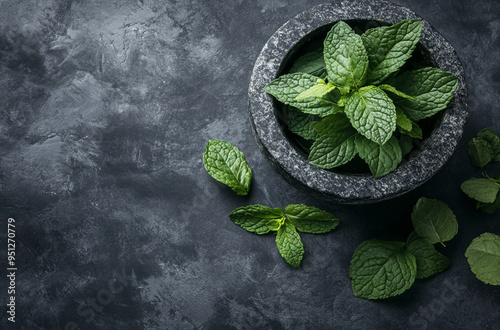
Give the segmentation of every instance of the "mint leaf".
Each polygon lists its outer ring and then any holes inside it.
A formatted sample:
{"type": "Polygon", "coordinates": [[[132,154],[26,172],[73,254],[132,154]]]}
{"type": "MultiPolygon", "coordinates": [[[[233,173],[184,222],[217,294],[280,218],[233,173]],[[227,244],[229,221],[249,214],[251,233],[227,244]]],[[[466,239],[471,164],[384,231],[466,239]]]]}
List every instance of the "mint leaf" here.
{"type": "Polygon", "coordinates": [[[474,138],[469,142],[468,149],[468,153],[471,164],[474,166],[482,168],[492,161],[495,156],[494,152],[489,143],[485,140],[481,138],[474,138]]]}
{"type": "Polygon", "coordinates": [[[295,268],[299,267],[303,258],[304,250],[300,237],[295,228],[293,224],[289,221],[285,221],[279,229],[277,233],[276,242],[279,251],[282,256],[286,261],[290,265],[295,268]]]}
{"type": "Polygon", "coordinates": [[[465,253],[467,259],[472,271],[478,279],[487,284],[496,285],[500,285],[500,236],[490,233],[484,233],[473,240],[465,253]]]}
{"type": "Polygon", "coordinates": [[[400,127],[403,131],[412,131],[413,126],[412,124],[413,122],[409,119],[406,116],[402,110],[398,108],[396,108],[396,125],[400,127]]]}
{"type": "Polygon", "coordinates": [[[412,232],[408,238],[406,245],[406,250],[415,256],[416,260],[417,270],[416,278],[423,279],[439,273],[449,267],[450,263],[449,259],[437,251],[434,246],[418,236],[415,232],[412,232]]]}
{"type": "Polygon", "coordinates": [[[377,84],[385,80],[390,74],[399,70],[411,56],[419,40],[422,27],[422,22],[418,20],[405,20],[392,26],[386,26],[369,29],[361,36],[362,40],[367,52],[369,61],[369,71],[367,79],[368,83],[377,84]]]}
{"type": "Polygon", "coordinates": [[[500,184],[493,179],[479,178],[472,178],[462,183],[461,187],[462,191],[470,197],[480,202],[485,203],[493,203],[495,200],[497,195],[500,190],[500,184]]]}
{"type": "Polygon", "coordinates": [[[338,87],[351,87],[358,88],[364,85],[368,67],[368,58],[360,36],[355,33],[345,22],[340,21],[334,25],[327,35],[324,41],[324,58],[328,75],[329,82],[338,87]]]}
{"type": "Polygon", "coordinates": [[[407,135],[413,138],[422,139],[423,137],[421,128],[414,122],[412,120],[411,123],[412,127],[411,130],[406,130],[402,128],[399,129],[399,130],[402,134],[407,135]]]}
{"type": "Polygon", "coordinates": [[[203,160],[204,166],[208,173],[215,179],[225,184],[234,190],[239,195],[247,195],[250,189],[252,178],[252,171],[246,162],[244,154],[239,149],[228,142],[211,139],[206,143],[206,150],[203,155],[203,160]]]}
{"type": "Polygon", "coordinates": [[[389,140],[396,127],[396,109],[390,98],[380,89],[374,86],[366,86],[351,94],[347,100],[345,108],[345,112],[355,129],[361,134],[373,141],[379,144],[383,144],[389,140]]]}
{"type": "Polygon", "coordinates": [[[357,135],[355,141],[356,149],[360,156],[368,165],[374,177],[379,178],[387,174],[395,169],[401,161],[402,157],[402,151],[397,139],[395,137],[391,137],[385,144],[381,145],[367,139],[360,135],[357,135]]]}
{"type": "Polygon", "coordinates": [[[344,113],[338,113],[336,114],[330,115],[321,119],[314,127],[314,129],[319,135],[323,135],[327,133],[331,130],[339,131],[344,129],[353,128],[349,120],[344,113]]]}
{"type": "Polygon", "coordinates": [[[293,73],[300,72],[310,74],[315,76],[320,77],[326,76],[326,69],[325,65],[323,52],[313,51],[314,52],[309,52],[298,58],[293,64],[288,73],[293,73]]]}
{"type": "Polygon", "coordinates": [[[356,154],[355,139],[357,132],[351,127],[338,130],[332,129],[318,137],[311,147],[310,153],[308,159],[310,163],[321,168],[330,169],[345,164],[354,158],[356,154]]]}
{"type": "Polygon", "coordinates": [[[477,137],[486,141],[487,141],[491,149],[493,156],[491,161],[500,161],[500,138],[489,128],[485,128],[478,132],[477,137]]]}
{"type": "Polygon", "coordinates": [[[398,90],[394,87],[390,85],[386,84],[382,84],[377,87],[385,91],[387,91],[400,97],[412,100],[418,101],[419,100],[398,90]]]}
{"type": "Polygon", "coordinates": [[[458,233],[458,224],[454,214],[448,206],[442,201],[422,197],[417,202],[411,215],[412,222],[416,233],[422,238],[431,244],[440,243],[444,246],[443,242],[451,240],[458,233]]]}
{"type": "Polygon", "coordinates": [[[339,223],[339,219],[332,215],[331,213],[324,211],[312,206],[308,206],[301,204],[290,204],[285,209],[286,216],[298,231],[309,233],[326,233],[336,228],[339,223]]]}
{"type": "Polygon", "coordinates": [[[318,77],[313,76],[305,73],[294,73],[290,74],[286,74],[281,76],[267,85],[264,89],[266,92],[272,95],[279,101],[283,103],[297,108],[306,113],[317,115],[323,117],[343,110],[337,105],[336,100],[329,100],[326,96],[323,98],[310,98],[302,100],[298,100],[296,99],[299,94],[307,90],[317,84],[318,77]]]}
{"type": "Polygon", "coordinates": [[[277,231],[283,221],[285,214],[280,208],[271,208],[256,204],[258,205],[251,205],[235,209],[229,216],[233,222],[247,231],[259,234],[259,235],[268,233],[270,231],[277,231]]]}
{"type": "Polygon", "coordinates": [[[325,83],[322,79],[318,79],[318,83],[315,85],[304,91],[299,94],[296,98],[298,101],[313,97],[320,98],[324,96],[326,94],[334,90],[336,87],[330,84],[325,83]]]}
{"type": "Polygon", "coordinates": [[[417,272],[416,260],[414,256],[404,249],[405,243],[376,240],[368,240],[360,244],[354,252],[350,265],[349,276],[351,280],[352,288],[355,296],[367,299],[383,299],[398,295],[409,289],[414,282],[417,272]]]}
{"type": "Polygon", "coordinates": [[[317,134],[314,128],[317,123],[319,122],[320,118],[319,116],[304,113],[296,108],[287,105],[285,111],[288,127],[291,132],[300,136],[307,140],[316,140],[317,134]]]}
{"type": "Polygon", "coordinates": [[[401,149],[402,155],[403,157],[410,153],[413,148],[413,144],[414,138],[408,135],[402,135],[398,141],[399,145],[401,149]]]}
{"type": "Polygon", "coordinates": [[[412,71],[409,71],[395,78],[394,86],[398,86],[398,90],[417,99],[417,101],[404,98],[398,96],[394,96],[395,103],[403,110],[408,118],[416,122],[420,120],[433,115],[446,108],[452,97],[458,85],[458,78],[452,74],[436,68],[428,67],[412,71]]]}

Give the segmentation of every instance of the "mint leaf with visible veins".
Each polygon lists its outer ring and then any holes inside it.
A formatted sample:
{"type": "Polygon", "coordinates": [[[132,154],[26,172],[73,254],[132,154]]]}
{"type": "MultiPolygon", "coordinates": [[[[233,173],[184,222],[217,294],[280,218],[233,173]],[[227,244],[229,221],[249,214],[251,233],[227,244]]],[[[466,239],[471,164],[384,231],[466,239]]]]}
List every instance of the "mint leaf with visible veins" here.
{"type": "Polygon", "coordinates": [[[283,224],[279,229],[277,233],[276,242],[279,251],[282,256],[292,267],[296,268],[300,266],[303,257],[304,251],[303,245],[301,241],[300,237],[293,224],[289,220],[285,220],[283,224]]]}
{"type": "Polygon", "coordinates": [[[295,108],[290,106],[286,106],[285,112],[288,128],[291,132],[296,134],[302,137],[307,140],[313,140],[316,138],[317,134],[314,128],[319,121],[320,117],[316,115],[307,114],[295,108]]]}
{"type": "Polygon", "coordinates": [[[392,26],[385,26],[369,29],[361,37],[367,52],[369,61],[369,70],[367,82],[373,84],[378,84],[385,80],[390,74],[399,70],[405,63],[409,59],[419,40],[422,28],[422,22],[418,20],[405,20],[392,26]]]}
{"type": "Polygon", "coordinates": [[[270,231],[277,231],[284,217],[284,212],[278,208],[271,208],[256,204],[258,205],[251,205],[235,209],[229,216],[233,222],[247,231],[259,234],[265,234],[270,231]]]}
{"type": "Polygon", "coordinates": [[[318,77],[303,73],[292,73],[283,75],[268,84],[264,89],[268,93],[274,96],[279,101],[283,103],[297,108],[306,113],[317,115],[322,117],[342,111],[341,109],[334,100],[329,100],[326,96],[323,98],[309,98],[302,100],[298,100],[296,99],[299,94],[307,90],[317,84],[318,77]]]}
{"type": "Polygon", "coordinates": [[[204,167],[211,176],[217,180],[227,185],[235,191],[239,195],[248,195],[252,181],[252,172],[246,161],[244,154],[239,149],[228,142],[211,139],[206,143],[206,150],[203,155],[203,159],[204,167]]]}
{"type": "Polygon", "coordinates": [[[312,145],[308,159],[310,163],[321,168],[330,169],[345,164],[354,158],[356,154],[355,139],[358,134],[352,127],[348,127],[339,130],[331,129],[327,132],[320,135],[312,145]]]}
{"type": "Polygon", "coordinates": [[[354,252],[350,265],[349,276],[351,280],[352,288],[355,296],[367,299],[383,299],[398,295],[409,289],[414,282],[417,274],[417,266],[415,256],[405,250],[405,243],[401,242],[396,242],[376,240],[368,240],[360,244],[354,252]]]}
{"type": "Polygon", "coordinates": [[[327,94],[328,93],[334,90],[336,87],[331,84],[327,84],[324,80],[320,79],[318,79],[317,84],[304,91],[299,94],[296,98],[298,101],[313,97],[320,98],[327,94]]]}
{"type": "Polygon", "coordinates": [[[339,219],[332,215],[331,213],[324,211],[312,206],[308,206],[301,204],[290,204],[285,209],[285,213],[288,220],[294,225],[296,229],[302,232],[318,234],[319,233],[326,233],[336,228],[339,223],[339,219]]]}
{"type": "Polygon", "coordinates": [[[472,178],[462,183],[461,187],[462,191],[470,197],[480,202],[485,203],[491,203],[495,202],[496,197],[500,189],[500,184],[493,179],[481,178],[472,178]]]}
{"type": "Polygon", "coordinates": [[[383,144],[390,139],[396,127],[396,109],[391,99],[380,89],[374,86],[368,86],[362,88],[357,91],[353,92],[347,100],[345,108],[345,112],[351,123],[356,130],[367,138],[379,144],[383,144]]]}
{"type": "Polygon", "coordinates": [[[484,233],[473,240],[465,253],[467,259],[472,271],[478,279],[487,284],[496,285],[500,285],[500,236],[490,233],[484,233]]]}
{"type": "Polygon", "coordinates": [[[327,35],[324,41],[324,58],[328,75],[329,82],[338,87],[350,87],[359,88],[365,84],[368,66],[368,57],[360,36],[353,31],[346,22],[340,21],[334,25],[327,35]]]}
{"type": "Polygon", "coordinates": [[[458,233],[458,223],[451,209],[442,201],[422,197],[417,202],[411,215],[412,222],[416,233],[422,238],[431,244],[440,243],[444,246],[443,242],[451,240],[458,233]]]}
{"type": "Polygon", "coordinates": [[[405,249],[416,257],[417,271],[416,277],[420,279],[430,277],[443,271],[449,267],[450,263],[449,259],[437,251],[432,244],[421,238],[413,231],[408,238],[405,249]]]}
{"type": "Polygon", "coordinates": [[[401,161],[402,157],[402,151],[397,139],[395,137],[391,137],[385,144],[381,145],[367,139],[361,135],[357,135],[355,141],[356,149],[360,156],[368,165],[374,177],[379,178],[394,170],[401,161]]]}
{"type": "Polygon", "coordinates": [[[406,72],[395,78],[394,83],[398,90],[406,94],[415,98],[417,100],[412,100],[395,95],[393,98],[394,102],[402,109],[408,118],[414,121],[418,121],[431,116],[446,108],[447,105],[453,97],[454,92],[458,85],[458,78],[452,74],[436,68],[428,67],[420,69],[406,72]]]}

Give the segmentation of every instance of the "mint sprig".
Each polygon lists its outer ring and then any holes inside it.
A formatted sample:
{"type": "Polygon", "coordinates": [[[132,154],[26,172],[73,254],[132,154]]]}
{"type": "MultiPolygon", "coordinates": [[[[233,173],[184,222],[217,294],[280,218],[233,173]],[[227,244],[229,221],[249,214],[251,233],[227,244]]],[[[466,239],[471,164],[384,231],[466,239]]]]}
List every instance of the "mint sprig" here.
{"type": "Polygon", "coordinates": [[[426,278],[444,271],[450,264],[449,259],[437,251],[431,242],[439,242],[450,239],[456,234],[457,223],[453,214],[445,203],[433,199],[421,198],[415,205],[412,215],[412,219],[416,232],[411,233],[406,242],[375,240],[364,241],[354,251],[350,266],[349,274],[354,295],[366,299],[384,299],[398,295],[409,289],[417,278],[426,278]],[[435,226],[434,230],[427,229],[428,225],[435,226]],[[436,234],[440,239],[436,240],[436,234]],[[450,238],[449,233],[453,233],[450,238]]]}
{"type": "MultiPolygon", "coordinates": [[[[403,156],[411,151],[413,139],[422,139],[422,131],[416,122],[445,109],[458,85],[458,77],[436,68],[426,68],[410,71],[400,72],[403,66],[411,56],[418,43],[422,28],[422,22],[418,20],[404,20],[398,24],[370,29],[360,36],[345,22],[339,22],[332,27],[325,38],[322,51],[318,48],[303,55],[293,64],[290,73],[280,76],[265,87],[265,91],[273,96],[279,101],[304,113],[316,116],[310,120],[294,120],[298,116],[286,117],[290,131],[310,141],[309,163],[329,170],[345,164],[358,155],[367,163],[374,177],[379,178],[393,171],[401,161],[403,156]],[[321,118],[341,114],[348,118],[348,125],[320,125],[321,131],[311,135],[312,122],[321,123],[321,118]]],[[[338,117],[329,117],[335,121],[338,117]]]]}
{"type": "Polygon", "coordinates": [[[304,250],[298,231],[316,234],[328,232],[336,228],[340,220],[328,212],[324,211],[312,206],[308,206],[301,204],[292,204],[286,207],[284,211],[278,208],[271,208],[257,204],[236,208],[229,216],[234,223],[246,230],[258,234],[266,234],[270,232],[277,232],[276,242],[279,252],[289,265],[295,268],[299,267],[303,258],[304,250]]]}

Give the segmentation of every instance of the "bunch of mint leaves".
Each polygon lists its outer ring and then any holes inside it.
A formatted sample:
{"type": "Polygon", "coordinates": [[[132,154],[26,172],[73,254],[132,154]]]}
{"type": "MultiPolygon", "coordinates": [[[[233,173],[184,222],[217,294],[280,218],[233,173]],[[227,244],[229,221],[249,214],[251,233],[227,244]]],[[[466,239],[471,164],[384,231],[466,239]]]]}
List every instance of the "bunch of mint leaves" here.
{"type": "Polygon", "coordinates": [[[451,240],[458,233],[458,224],[454,214],[444,202],[434,199],[420,198],[414,207],[411,217],[414,229],[405,242],[387,241],[374,239],[365,241],[356,248],[352,257],[349,274],[354,295],[361,298],[370,299],[384,299],[398,295],[409,289],[413,284],[416,278],[421,279],[429,277],[444,271],[450,264],[449,259],[436,250],[433,244],[440,243],[444,246],[444,242],[451,240]]]}
{"type": "MultiPolygon", "coordinates": [[[[500,161],[500,139],[491,128],[484,128],[469,142],[468,149],[469,158],[472,165],[481,169],[482,178],[472,178],[462,183],[461,188],[463,192],[473,199],[477,201],[476,208],[486,213],[491,214],[495,212],[500,206],[500,176],[495,178],[490,177],[486,171],[486,167],[491,163],[500,161]]],[[[486,232],[475,238],[466,250],[465,255],[472,271],[478,279],[487,284],[494,285],[500,285],[500,236],[495,234],[486,232]]]]}
{"type": "MultiPolygon", "coordinates": [[[[313,206],[308,206],[301,204],[292,204],[287,206],[284,211],[279,208],[272,208],[256,204],[237,208],[229,216],[233,222],[247,231],[261,235],[276,231],[276,244],[281,255],[287,263],[296,268],[300,266],[305,251],[298,231],[315,234],[326,233],[336,228],[339,223],[339,219],[327,212],[313,206]]],[[[212,139],[207,142],[203,156],[203,163],[206,170],[213,178],[229,187],[239,195],[245,195],[249,193],[253,178],[252,170],[247,163],[244,155],[237,147],[226,141],[212,139]]]]}
{"type": "Polygon", "coordinates": [[[286,121],[290,131],[311,142],[308,159],[310,163],[321,168],[330,169],[349,163],[357,155],[366,162],[374,177],[379,178],[393,171],[401,161],[403,156],[411,151],[414,139],[422,139],[422,131],[416,122],[434,115],[447,107],[458,85],[458,79],[452,74],[433,67],[426,67],[413,70],[402,70],[403,66],[411,56],[419,41],[422,28],[421,20],[404,20],[396,25],[371,28],[360,36],[346,23],[342,21],[335,24],[328,33],[323,43],[323,52],[310,52],[297,59],[289,73],[282,75],[265,87],[265,91],[286,105],[286,121]]]}

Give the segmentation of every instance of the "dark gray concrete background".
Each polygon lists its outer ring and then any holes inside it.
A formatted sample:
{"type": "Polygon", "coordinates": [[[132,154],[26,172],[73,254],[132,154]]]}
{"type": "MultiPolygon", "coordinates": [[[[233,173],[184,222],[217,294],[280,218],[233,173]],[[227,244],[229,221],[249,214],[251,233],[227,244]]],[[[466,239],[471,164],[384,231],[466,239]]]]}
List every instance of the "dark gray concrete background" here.
{"type": "MultiPolygon", "coordinates": [[[[474,204],[458,189],[462,181],[481,174],[467,162],[467,142],[486,125],[500,134],[500,2],[455,0],[399,1],[429,21],[456,49],[467,72],[470,113],[459,148],[441,171],[419,189],[393,200],[365,206],[345,206],[314,199],[296,190],[275,173],[258,150],[250,129],[247,92],[252,67],[263,45],[278,27],[298,13],[322,1],[261,0],[255,1],[152,1],[130,1],[0,0],[0,203],[1,251],[0,285],[3,328],[13,328],[6,318],[7,288],[7,217],[15,217],[17,234],[16,321],[17,329],[228,329],[427,328],[499,329],[500,320],[500,288],[483,284],[471,273],[463,253],[472,239],[484,232],[500,233],[499,213],[488,215],[475,211],[474,204]],[[450,269],[427,280],[418,280],[404,295],[383,301],[367,301],[353,297],[348,276],[350,258],[357,245],[369,238],[404,240],[411,229],[410,212],[419,196],[441,199],[450,205],[459,220],[459,234],[440,251],[451,259],[450,269]],[[228,215],[236,207],[256,203],[282,208],[291,203],[302,203],[327,209],[341,219],[340,227],[326,235],[301,235],[306,250],[301,269],[293,269],[284,262],[276,249],[273,235],[259,236],[244,231],[229,220],[228,215]],[[204,170],[201,158],[207,139],[224,139],[241,148],[254,172],[254,183],[249,197],[236,196],[230,189],[214,181],[204,170]]],[[[500,175],[500,166],[489,167],[490,175],[500,175]]]]}

